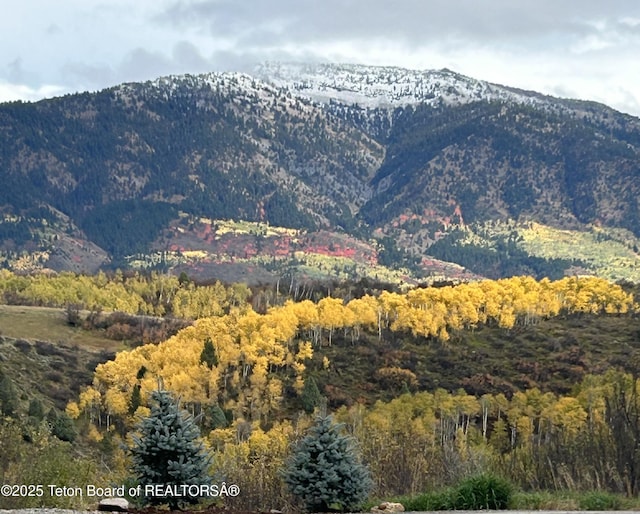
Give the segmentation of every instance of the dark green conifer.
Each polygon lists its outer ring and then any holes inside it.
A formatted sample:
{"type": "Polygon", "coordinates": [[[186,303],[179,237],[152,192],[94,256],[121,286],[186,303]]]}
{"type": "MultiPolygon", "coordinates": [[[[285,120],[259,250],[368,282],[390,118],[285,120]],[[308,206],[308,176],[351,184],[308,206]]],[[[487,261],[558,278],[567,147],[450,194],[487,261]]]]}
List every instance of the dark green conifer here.
{"type": "MultiPolygon", "coordinates": [[[[139,426],[140,435],[134,438],[134,444],[131,450],[133,461],[132,470],[143,489],[147,485],[178,486],[178,487],[209,484],[211,480],[209,473],[210,458],[199,438],[200,432],[193,417],[180,409],[178,403],[167,390],[153,391],[151,398],[152,404],[150,416],[144,419],[139,426]]],[[[177,508],[186,503],[197,503],[199,497],[187,495],[179,497],[173,496],[166,497],[146,496],[147,502],[153,504],[168,504],[172,508],[177,508]]]]}
{"type": "Polygon", "coordinates": [[[206,365],[210,369],[218,365],[218,360],[216,352],[213,343],[210,338],[207,338],[204,343],[203,349],[201,353],[200,362],[206,365]]]}
{"type": "Polygon", "coordinates": [[[139,384],[135,384],[132,391],[129,409],[129,414],[134,414],[139,407],[142,403],[141,392],[141,388],[139,384]]]}
{"type": "Polygon", "coordinates": [[[63,441],[74,442],[77,436],[77,433],[75,425],[73,421],[65,411],[61,411],[57,416],[51,428],[51,434],[63,441]]]}
{"type": "Polygon", "coordinates": [[[30,399],[28,410],[28,414],[29,418],[33,420],[34,423],[40,423],[44,418],[45,415],[43,403],[37,398],[30,399]]]}
{"type": "Polygon", "coordinates": [[[333,424],[331,416],[318,418],[308,434],[301,442],[289,461],[284,471],[284,480],[293,494],[303,502],[309,512],[321,512],[353,510],[366,499],[372,486],[369,470],[360,461],[355,451],[352,439],[341,433],[341,426],[333,424]]]}
{"type": "Polygon", "coordinates": [[[14,415],[18,408],[18,398],[11,379],[0,370],[0,415],[10,417],[14,415]]]}
{"type": "Polygon", "coordinates": [[[305,411],[310,414],[314,412],[315,408],[321,404],[322,398],[320,391],[314,378],[310,376],[305,379],[301,395],[302,406],[305,411]]]}
{"type": "Polygon", "coordinates": [[[206,416],[210,429],[224,428],[228,425],[228,421],[222,408],[217,404],[216,404],[209,407],[206,412],[206,416]]]}

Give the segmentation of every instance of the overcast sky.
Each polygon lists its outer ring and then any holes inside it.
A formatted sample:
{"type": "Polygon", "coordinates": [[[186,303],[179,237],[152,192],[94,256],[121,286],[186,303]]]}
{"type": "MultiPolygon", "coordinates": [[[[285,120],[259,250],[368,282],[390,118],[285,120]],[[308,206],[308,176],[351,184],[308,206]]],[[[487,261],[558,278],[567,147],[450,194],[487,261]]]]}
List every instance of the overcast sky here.
{"type": "Polygon", "coordinates": [[[4,4],[0,18],[0,101],[19,99],[32,100],[78,91],[93,91],[124,82],[148,80],[162,75],[214,71],[249,71],[256,63],[266,60],[339,62],[391,65],[418,69],[447,68],[480,79],[560,96],[600,101],[620,110],[640,116],[640,2],[636,0],[217,0],[24,0],[18,2],[0,1],[4,4]]]}

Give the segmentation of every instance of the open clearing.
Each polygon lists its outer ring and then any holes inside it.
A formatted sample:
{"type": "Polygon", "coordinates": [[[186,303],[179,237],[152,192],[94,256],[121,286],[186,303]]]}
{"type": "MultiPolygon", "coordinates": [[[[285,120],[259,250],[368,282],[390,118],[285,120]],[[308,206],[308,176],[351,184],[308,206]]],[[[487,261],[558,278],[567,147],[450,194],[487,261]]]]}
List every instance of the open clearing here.
{"type": "Polygon", "coordinates": [[[20,339],[48,341],[54,343],[61,343],[72,346],[77,345],[83,349],[99,351],[101,350],[118,351],[125,349],[123,343],[108,339],[99,331],[90,331],[69,325],[66,321],[65,309],[55,308],[8,305],[0,305],[0,335],[12,338],[20,339]]]}

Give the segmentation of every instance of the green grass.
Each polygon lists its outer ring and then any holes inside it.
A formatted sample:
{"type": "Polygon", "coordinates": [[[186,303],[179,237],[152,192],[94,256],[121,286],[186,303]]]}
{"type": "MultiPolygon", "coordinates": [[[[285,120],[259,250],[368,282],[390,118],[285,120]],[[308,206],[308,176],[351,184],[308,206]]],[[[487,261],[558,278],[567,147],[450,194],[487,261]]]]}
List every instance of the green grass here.
{"type": "Polygon", "coordinates": [[[516,491],[512,496],[509,506],[511,510],[565,510],[600,511],[640,511],[640,498],[627,497],[621,494],[615,494],[603,491],[534,491],[528,492],[516,491]]]}
{"type": "Polygon", "coordinates": [[[37,398],[41,400],[47,409],[53,406],[62,410],[70,400],[76,400],[82,387],[91,384],[96,365],[112,357],[114,353],[127,348],[123,342],[107,339],[101,331],[90,331],[67,325],[65,309],[26,306],[0,305],[0,369],[11,378],[17,391],[21,410],[25,412],[30,399],[37,398]]]}
{"type": "MultiPolygon", "coordinates": [[[[466,510],[504,510],[510,507],[514,487],[506,480],[489,473],[483,473],[468,477],[455,486],[427,492],[415,495],[406,495],[395,498],[391,501],[402,503],[406,511],[423,511],[466,510]]],[[[369,507],[377,503],[372,503],[369,507]]]]}
{"type": "Polygon", "coordinates": [[[99,331],[90,331],[77,327],[70,326],[66,321],[65,309],[55,308],[8,305],[0,305],[0,335],[11,338],[20,339],[46,341],[80,347],[87,350],[98,351],[104,350],[113,352],[125,349],[123,343],[108,339],[99,331]]]}
{"type": "MultiPolygon", "coordinates": [[[[522,491],[512,489],[508,482],[488,474],[481,474],[464,480],[456,486],[436,490],[414,495],[406,495],[393,498],[389,501],[399,502],[405,507],[405,511],[483,510],[497,510],[504,509],[526,511],[546,510],[557,511],[640,511],[640,498],[629,498],[623,495],[599,491],[522,491]],[[501,498],[500,502],[492,503],[494,498],[501,498]]],[[[380,503],[380,501],[372,501],[366,504],[367,509],[380,503]]]]}
{"type": "Polygon", "coordinates": [[[620,496],[611,493],[600,491],[594,491],[583,494],[579,499],[579,509],[592,511],[613,510],[619,510],[622,505],[622,500],[620,496]]]}

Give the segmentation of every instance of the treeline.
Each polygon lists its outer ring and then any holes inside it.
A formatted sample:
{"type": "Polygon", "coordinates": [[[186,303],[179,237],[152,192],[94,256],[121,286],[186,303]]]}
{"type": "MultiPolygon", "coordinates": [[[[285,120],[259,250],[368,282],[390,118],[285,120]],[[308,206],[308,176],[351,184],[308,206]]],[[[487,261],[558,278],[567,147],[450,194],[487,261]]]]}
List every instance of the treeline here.
{"type": "MultiPolygon", "coordinates": [[[[529,277],[517,277],[498,281],[486,281],[450,287],[417,289],[404,294],[383,291],[378,297],[368,295],[345,302],[341,299],[326,297],[315,303],[309,300],[288,302],[261,315],[252,310],[234,310],[225,315],[203,318],[159,345],[146,345],[118,354],[114,360],[97,367],[92,387],[83,392],[72,410],[77,415],[83,412],[106,430],[113,422],[124,430],[130,425],[134,416],[145,412],[147,397],[156,388],[159,379],[196,413],[217,406],[227,411],[228,418],[267,423],[282,412],[284,398],[300,399],[305,383],[305,369],[316,351],[322,356],[322,348],[333,343],[336,332],[352,344],[357,344],[364,330],[381,339],[388,332],[410,332],[416,337],[448,345],[452,333],[481,324],[488,324],[508,329],[560,314],[599,313],[624,313],[634,308],[633,299],[618,286],[597,278],[569,278],[553,282],[548,280],[536,281],[529,277]]],[[[403,369],[385,368],[382,380],[411,382],[412,377],[403,369]]],[[[325,355],[321,363],[327,370],[331,364],[325,355]]]]}
{"type": "Polygon", "coordinates": [[[178,277],[154,273],[146,275],[135,272],[124,273],[119,271],[108,275],[102,272],[92,276],[71,273],[22,275],[13,273],[7,270],[0,270],[0,303],[57,307],[67,307],[71,305],[75,308],[96,311],[119,311],[124,313],[174,317],[188,319],[196,319],[209,316],[218,316],[228,312],[234,307],[245,307],[252,293],[245,284],[237,284],[226,286],[219,282],[207,285],[197,285],[185,276],[178,277]]]}

